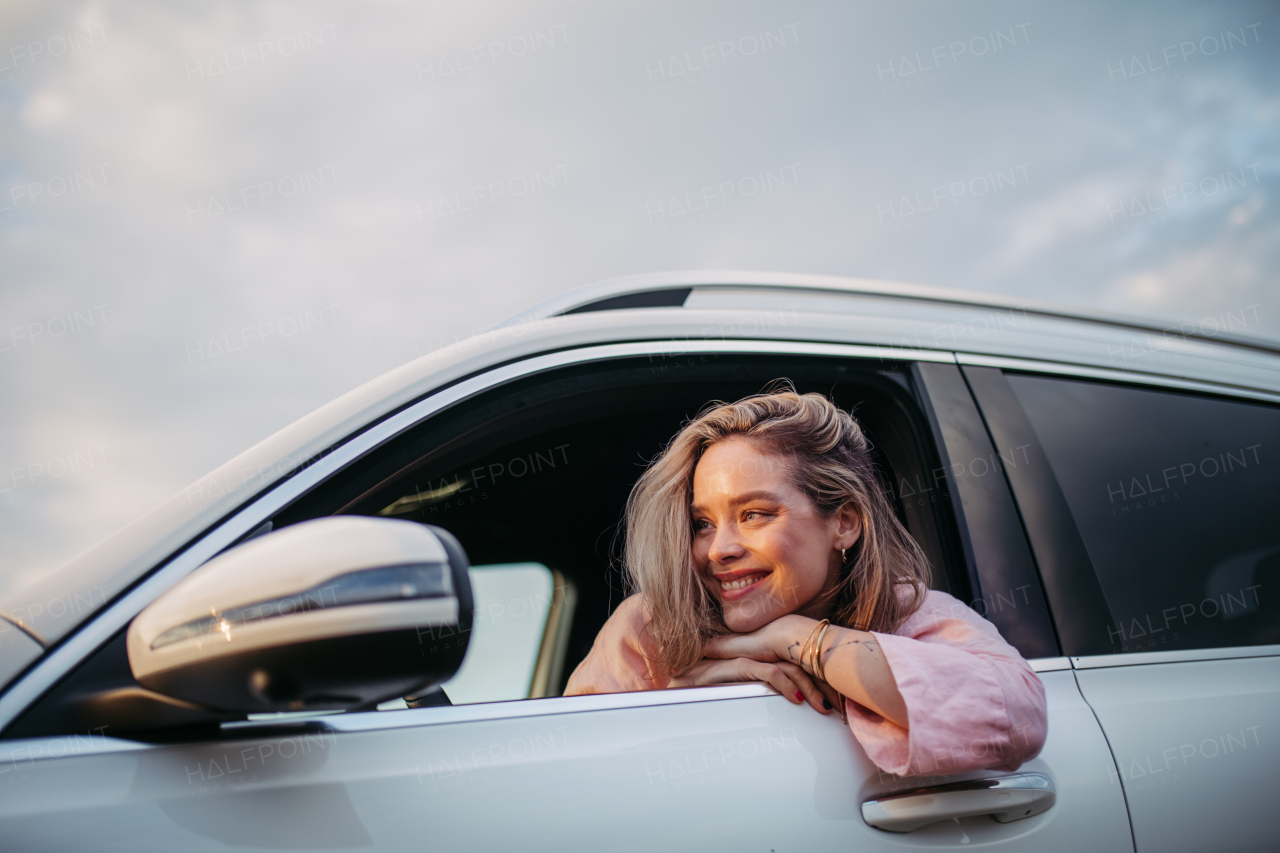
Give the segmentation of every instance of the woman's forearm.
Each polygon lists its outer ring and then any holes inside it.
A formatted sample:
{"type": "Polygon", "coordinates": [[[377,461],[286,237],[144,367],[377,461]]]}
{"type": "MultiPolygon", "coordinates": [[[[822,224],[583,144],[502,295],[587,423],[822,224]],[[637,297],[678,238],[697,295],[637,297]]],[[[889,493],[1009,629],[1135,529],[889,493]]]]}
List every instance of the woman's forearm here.
{"type": "MultiPolygon", "coordinates": [[[[878,641],[872,633],[831,625],[822,637],[822,669],[828,683],[846,697],[905,728],[908,724],[906,705],[878,641]]],[[[807,639],[814,635],[813,628],[818,624],[816,620],[794,615],[786,618],[787,624],[781,643],[784,647],[776,650],[780,657],[803,667],[813,674],[813,655],[804,647],[807,639]]]]}
{"type": "Polygon", "coordinates": [[[831,626],[824,635],[822,647],[822,669],[829,683],[842,694],[904,728],[908,727],[907,709],[888,663],[875,636],[869,632],[831,626]]]}

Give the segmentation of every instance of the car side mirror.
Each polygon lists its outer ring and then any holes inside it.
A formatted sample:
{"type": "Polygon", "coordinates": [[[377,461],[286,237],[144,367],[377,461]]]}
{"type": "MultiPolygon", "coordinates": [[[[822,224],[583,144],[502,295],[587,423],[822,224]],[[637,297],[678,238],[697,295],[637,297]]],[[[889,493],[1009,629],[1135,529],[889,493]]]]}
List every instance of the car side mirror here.
{"type": "Polygon", "coordinates": [[[466,554],[453,536],[442,529],[408,521],[359,517],[333,517],[296,524],[251,540],[216,557],[153,602],[134,619],[127,632],[127,656],[134,677],[143,687],[160,694],[226,712],[262,712],[372,708],[380,701],[421,692],[450,678],[461,665],[471,627],[473,607],[466,554]]]}

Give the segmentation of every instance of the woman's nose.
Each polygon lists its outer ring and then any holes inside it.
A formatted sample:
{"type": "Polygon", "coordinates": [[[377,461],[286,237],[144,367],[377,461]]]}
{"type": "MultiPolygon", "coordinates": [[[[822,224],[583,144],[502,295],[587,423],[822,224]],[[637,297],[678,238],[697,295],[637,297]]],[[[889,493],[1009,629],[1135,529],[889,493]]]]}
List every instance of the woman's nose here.
{"type": "Polygon", "coordinates": [[[727,525],[717,527],[708,555],[712,561],[723,563],[740,557],[745,554],[745,549],[742,544],[739,533],[735,525],[727,525]]]}

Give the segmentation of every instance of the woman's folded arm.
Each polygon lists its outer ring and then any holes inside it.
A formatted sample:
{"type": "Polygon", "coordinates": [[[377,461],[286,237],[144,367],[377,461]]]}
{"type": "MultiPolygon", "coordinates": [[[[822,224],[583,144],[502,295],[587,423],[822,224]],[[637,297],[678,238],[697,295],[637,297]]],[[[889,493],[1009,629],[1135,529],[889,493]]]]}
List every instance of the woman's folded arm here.
{"type": "MultiPolygon", "coordinates": [[[[930,591],[921,607],[894,634],[870,633],[890,670],[906,712],[905,727],[846,697],[846,710],[852,733],[879,769],[900,776],[949,774],[987,768],[1011,771],[1040,752],[1047,732],[1045,693],[1038,676],[988,621],[946,593],[930,591]]],[[[663,689],[672,681],[653,673],[654,650],[647,644],[647,617],[641,596],[626,598],[602,628],[588,656],[577,667],[566,685],[565,695],[663,689]]],[[[835,682],[831,640],[824,642],[826,673],[835,682]]]]}
{"type": "Polygon", "coordinates": [[[988,768],[1011,771],[1040,752],[1047,732],[1046,700],[1042,683],[1031,668],[990,623],[948,594],[930,591],[923,606],[893,634],[875,634],[906,706],[908,723],[905,728],[850,700],[847,704],[851,729],[874,763],[883,770],[898,775],[936,775],[988,768]]]}

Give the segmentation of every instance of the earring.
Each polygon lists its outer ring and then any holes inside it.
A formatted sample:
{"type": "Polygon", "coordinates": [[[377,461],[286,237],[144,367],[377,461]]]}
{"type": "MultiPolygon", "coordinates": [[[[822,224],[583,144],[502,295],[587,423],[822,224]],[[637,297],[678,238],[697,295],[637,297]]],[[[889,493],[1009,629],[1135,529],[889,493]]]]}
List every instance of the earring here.
{"type": "Polygon", "coordinates": [[[842,548],[840,551],[842,560],[842,564],[847,561],[846,554],[847,548],[842,548]]]}

